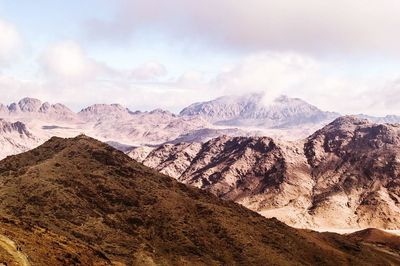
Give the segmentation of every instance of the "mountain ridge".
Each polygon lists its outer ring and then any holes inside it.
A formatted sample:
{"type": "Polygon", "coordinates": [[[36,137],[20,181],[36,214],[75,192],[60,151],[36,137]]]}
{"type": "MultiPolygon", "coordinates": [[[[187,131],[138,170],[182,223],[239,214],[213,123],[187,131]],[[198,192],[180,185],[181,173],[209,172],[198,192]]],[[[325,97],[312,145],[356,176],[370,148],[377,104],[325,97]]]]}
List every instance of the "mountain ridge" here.
{"type": "Polygon", "coordinates": [[[157,170],[170,175],[182,182],[210,191],[222,198],[233,200],[268,217],[275,216],[292,226],[311,228],[355,228],[374,227],[390,229],[398,229],[400,225],[400,184],[395,177],[400,173],[400,160],[397,155],[400,151],[400,125],[380,125],[352,116],[339,118],[303,140],[294,142],[285,142],[266,137],[219,137],[202,144],[191,144],[181,143],[161,146],[146,153],[130,153],[132,157],[157,170]]]}
{"type": "Polygon", "coordinates": [[[16,242],[33,265],[45,263],[55,265],[90,263],[98,265],[189,264],[201,265],[218,264],[235,264],[258,265],[264,264],[293,265],[306,265],[320,263],[327,265],[335,265],[344,263],[389,265],[400,261],[400,257],[337,234],[326,234],[294,229],[274,219],[267,219],[233,202],[221,200],[205,191],[183,185],[172,178],[158,173],[134,161],[120,151],[89,137],[83,135],[70,139],[54,137],[36,149],[0,161],[0,197],[0,231],[16,242]],[[41,245],[37,245],[40,237],[45,238],[41,245]]]}
{"type": "Polygon", "coordinates": [[[199,115],[216,124],[223,125],[250,126],[256,126],[270,128],[277,128],[288,127],[310,123],[322,123],[340,116],[338,113],[328,112],[324,112],[314,106],[309,104],[298,98],[290,98],[286,96],[281,96],[275,99],[268,104],[263,102],[264,95],[259,93],[251,94],[239,96],[224,96],[211,101],[195,103],[183,109],[179,115],[199,115]]]}

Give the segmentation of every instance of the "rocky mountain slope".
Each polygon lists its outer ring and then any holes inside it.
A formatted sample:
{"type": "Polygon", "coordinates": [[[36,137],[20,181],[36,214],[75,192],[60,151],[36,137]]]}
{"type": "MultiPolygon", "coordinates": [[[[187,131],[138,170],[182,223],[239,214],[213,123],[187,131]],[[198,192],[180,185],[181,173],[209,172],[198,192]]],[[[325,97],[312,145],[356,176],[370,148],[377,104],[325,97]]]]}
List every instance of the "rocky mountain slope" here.
{"type": "Polygon", "coordinates": [[[268,217],[277,217],[288,224],[300,227],[317,228],[357,228],[374,227],[392,229],[400,229],[400,182],[398,177],[400,169],[400,125],[376,124],[354,117],[341,117],[302,141],[292,142],[277,141],[267,137],[230,137],[224,136],[213,139],[203,144],[191,143],[181,143],[174,145],[163,145],[145,155],[138,153],[130,153],[132,157],[157,170],[170,175],[184,183],[208,190],[222,198],[233,200],[268,217]]]}
{"type": "Polygon", "coordinates": [[[24,123],[18,121],[13,123],[0,119],[0,158],[3,158],[7,156],[20,153],[28,150],[39,145],[42,140],[35,136],[29,131],[24,123]]]}
{"type": "MultiPolygon", "coordinates": [[[[30,265],[235,265],[392,265],[400,263],[400,254],[389,252],[388,247],[377,247],[345,236],[294,229],[274,219],[267,219],[235,203],[221,200],[207,192],[186,186],[167,176],[158,173],[132,160],[124,154],[96,140],[83,136],[72,139],[53,138],[38,148],[0,161],[0,237],[14,243],[16,254],[28,259],[30,265]]],[[[6,248],[0,244],[0,258],[10,265],[15,262],[6,248]]]]}
{"type": "Polygon", "coordinates": [[[213,123],[223,125],[229,125],[246,127],[275,128],[285,128],[308,124],[320,124],[327,123],[339,116],[339,114],[330,112],[325,112],[312,105],[298,98],[291,98],[284,96],[279,97],[275,99],[270,103],[265,103],[264,94],[249,94],[238,96],[224,96],[211,101],[205,102],[195,103],[183,109],[179,114],[188,116],[199,115],[213,123]]]}
{"type": "Polygon", "coordinates": [[[400,123],[400,116],[396,115],[389,115],[378,117],[380,116],[373,116],[362,114],[358,114],[357,117],[362,119],[366,119],[372,122],[377,123],[392,123],[392,124],[396,123],[400,123]]]}

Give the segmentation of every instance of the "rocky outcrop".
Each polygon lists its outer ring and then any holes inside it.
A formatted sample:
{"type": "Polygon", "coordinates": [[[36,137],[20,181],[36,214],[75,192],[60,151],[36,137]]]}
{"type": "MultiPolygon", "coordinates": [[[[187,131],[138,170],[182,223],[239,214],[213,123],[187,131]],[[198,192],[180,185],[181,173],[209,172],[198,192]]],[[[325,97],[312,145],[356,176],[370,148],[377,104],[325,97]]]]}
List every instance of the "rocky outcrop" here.
{"type": "Polygon", "coordinates": [[[376,124],[354,117],[341,117],[302,141],[292,142],[284,142],[265,137],[220,137],[203,144],[187,144],[165,145],[149,153],[143,163],[160,171],[171,175],[183,183],[190,184],[208,190],[222,198],[236,201],[268,217],[276,217],[292,225],[302,227],[335,228],[374,227],[393,229],[400,229],[400,183],[399,179],[400,163],[400,125],[376,124]]]}
{"type": "Polygon", "coordinates": [[[37,146],[41,143],[41,139],[36,136],[32,133],[29,130],[25,124],[19,121],[13,123],[0,119],[0,158],[3,158],[7,156],[20,153],[31,149],[37,146]]]}

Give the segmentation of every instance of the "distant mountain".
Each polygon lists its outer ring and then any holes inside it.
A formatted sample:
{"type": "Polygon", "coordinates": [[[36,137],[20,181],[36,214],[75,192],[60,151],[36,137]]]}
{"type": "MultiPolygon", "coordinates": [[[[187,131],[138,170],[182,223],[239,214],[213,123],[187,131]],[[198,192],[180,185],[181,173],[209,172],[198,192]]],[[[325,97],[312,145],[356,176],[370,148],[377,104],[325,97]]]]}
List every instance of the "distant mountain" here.
{"type": "Polygon", "coordinates": [[[108,105],[96,105],[83,109],[78,115],[82,121],[85,121],[82,131],[89,135],[104,141],[112,141],[135,146],[142,145],[157,145],[174,140],[183,136],[190,135],[198,130],[213,126],[200,117],[180,117],[168,111],[158,109],[147,112],[133,112],[128,109],[116,104],[108,105]]]}
{"type": "Polygon", "coordinates": [[[39,145],[43,141],[40,139],[29,131],[24,123],[18,121],[13,123],[0,119],[0,158],[3,158],[7,156],[20,153],[31,149],[39,145]]]}
{"type": "Polygon", "coordinates": [[[127,108],[126,108],[119,104],[97,104],[90,106],[81,110],[78,114],[83,120],[88,121],[94,120],[94,121],[102,119],[117,119],[121,118],[123,119],[127,117],[131,114],[131,111],[127,108]]]}
{"type": "MultiPolygon", "coordinates": [[[[0,118],[13,122],[21,121],[28,131],[42,143],[53,136],[66,137],[73,137],[82,133],[113,144],[117,147],[124,149],[135,146],[146,145],[159,145],[168,142],[175,142],[181,140],[204,141],[222,134],[240,135],[247,133],[233,128],[228,129],[216,128],[210,123],[198,116],[189,117],[176,115],[166,110],[156,109],[148,112],[132,111],[118,104],[96,104],[83,109],[79,112],[75,113],[62,104],[52,104],[31,98],[25,98],[7,106],[0,103],[0,118]]],[[[0,149],[4,150],[0,154],[0,158],[37,146],[37,142],[29,142],[21,149],[16,143],[14,148],[9,142],[0,143],[0,149]]],[[[14,142],[18,143],[17,138],[14,142]]]]}
{"type": "Polygon", "coordinates": [[[394,115],[387,115],[382,117],[360,114],[356,116],[362,119],[367,119],[372,122],[377,123],[383,124],[384,123],[388,123],[392,124],[396,123],[400,123],[400,116],[394,115]]]}
{"type": "Polygon", "coordinates": [[[400,264],[400,255],[392,252],[384,245],[364,244],[362,240],[354,240],[346,236],[295,229],[284,224],[275,219],[267,219],[233,202],[221,200],[207,192],[180,184],[172,178],[158,173],[132,160],[121,152],[105,144],[84,136],[71,139],[53,138],[34,150],[0,161],[0,259],[8,265],[17,265],[20,259],[27,265],[259,265],[391,265],[400,264]]]}
{"type": "Polygon", "coordinates": [[[337,113],[322,111],[316,107],[298,98],[291,98],[284,96],[278,97],[268,104],[264,103],[263,94],[250,94],[239,96],[224,96],[211,101],[192,104],[181,111],[179,115],[185,115],[189,116],[198,115],[215,124],[248,127],[275,128],[283,128],[297,126],[307,124],[313,124],[328,123],[340,115],[337,113]]]}
{"type": "Polygon", "coordinates": [[[287,223],[298,227],[319,228],[357,228],[374,227],[392,229],[400,229],[400,183],[398,179],[400,172],[400,125],[377,124],[352,116],[338,118],[304,140],[293,142],[279,141],[266,137],[232,137],[224,136],[213,139],[203,144],[191,143],[167,144],[148,152],[147,157],[142,153],[129,153],[132,157],[157,170],[174,177],[181,182],[205,189],[224,199],[233,200],[268,217],[277,217],[287,223]]]}
{"type": "Polygon", "coordinates": [[[17,103],[13,103],[7,106],[0,104],[0,115],[3,117],[11,117],[34,118],[51,120],[62,121],[73,121],[77,119],[77,115],[64,105],[59,103],[57,104],[51,104],[47,102],[42,103],[40,100],[32,98],[24,98],[17,103]]]}
{"type": "MultiPolygon", "coordinates": [[[[150,111],[132,111],[119,104],[95,104],[85,108],[76,113],[61,103],[53,104],[30,98],[24,98],[17,102],[8,105],[0,104],[0,118],[12,123],[21,122],[35,139],[42,143],[53,136],[66,137],[73,137],[83,133],[87,135],[112,144],[129,153],[130,147],[147,146],[157,146],[167,143],[192,142],[198,142],[202,143],[219,136],[226,135],[234,137],[239,136],[268,136],[275,139],[288,140],[298,140],[308,136],[337,117],[338,113],[325,112],[297,98],[279,97],[269,104],[264,104],[263,95],[259,94],[249,94],[241,96],[227,96],[208,102],[194,104],[182,111],[180,115],[174,114],[166,110],[158,109],[150,111]]],[[[25,143],[24,148],[8,146],[0,142],[0,149],[4,148],[0,158],[28,148],[37,147],[37,141],[25,143]]],[[[370,120],[385,122],[394,122],[399,117],[393,116],[388,116],[383,118],[369,117],[370,120]]]]}

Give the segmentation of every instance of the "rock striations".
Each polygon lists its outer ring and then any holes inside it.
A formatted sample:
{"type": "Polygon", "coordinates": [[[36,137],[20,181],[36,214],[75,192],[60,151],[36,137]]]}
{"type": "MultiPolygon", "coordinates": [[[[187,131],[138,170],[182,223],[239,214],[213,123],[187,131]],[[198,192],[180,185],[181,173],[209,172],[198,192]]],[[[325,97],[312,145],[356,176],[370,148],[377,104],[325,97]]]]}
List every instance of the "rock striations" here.
{"type": "Polygon", "coordinates": [[[42,140],[39,139],[30,132],[24,123],[18,121],[13,123],[2,119],[0,119],[0,158],[3,158],[7,156],[20,153],[28,150],[39,145],[42,140]]]}
{"type": "Polygon", "coordinates": [[[400,229],[400,125],[376,124],[354,117],[340,117],[303,141],[291,142],[277,141],[267,137],[230,137],[224,136],[213,139],[203,144],[193,144],[182,143],[174,145],[164,145],[137,159],[155,169],[172,176],[184,183],[205,189],[225,199],[233,200],[268,217],[277,217],[288,224],[300,227],[317,228],[343,228],[374,227],[392,229],[400,229]]]}

